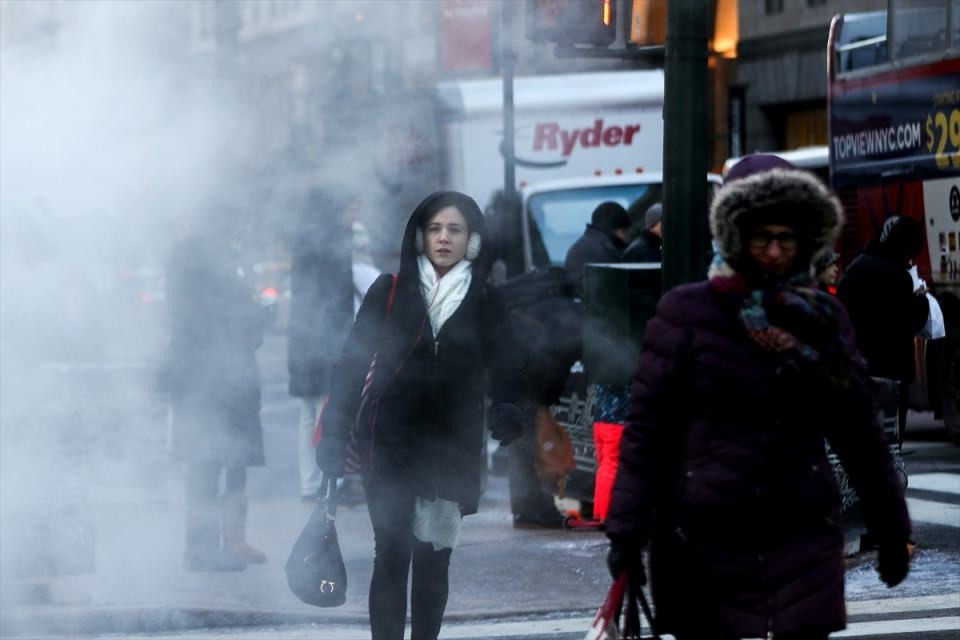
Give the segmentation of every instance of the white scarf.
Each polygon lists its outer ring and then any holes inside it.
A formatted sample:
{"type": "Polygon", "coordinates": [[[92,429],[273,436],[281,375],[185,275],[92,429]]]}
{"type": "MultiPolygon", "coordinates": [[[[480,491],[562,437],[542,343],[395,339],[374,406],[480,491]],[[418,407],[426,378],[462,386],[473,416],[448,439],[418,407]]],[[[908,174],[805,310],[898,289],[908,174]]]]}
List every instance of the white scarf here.
{"type": "Polygon", "coordinates": [[[442,277],[438,279],[435,268],[428,258],[424,255],[419,255],[418,262],[421,292],[426,303],[434,337],[436,337],[445,322],[457,309],[467,294],[472,280],[472,262],[464,259],[457,263],[442,277]]]}

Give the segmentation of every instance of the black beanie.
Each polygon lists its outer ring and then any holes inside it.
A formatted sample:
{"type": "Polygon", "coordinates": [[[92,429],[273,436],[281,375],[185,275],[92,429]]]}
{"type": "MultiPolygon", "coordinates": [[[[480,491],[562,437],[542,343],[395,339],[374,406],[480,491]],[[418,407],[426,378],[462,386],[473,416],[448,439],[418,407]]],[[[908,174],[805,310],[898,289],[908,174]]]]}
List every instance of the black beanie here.
{"type": "Polygon", "coordinates": [[[591,224],[595,227],[607,233],[612,233],[619,229],[627,229],[630,225],[630,218],[623,206],[615,202],[607,201],[598,205],[594,210],[591,217],[591,224]]]}
{"type": "Polygon", "coordinates": [[[879,241],[888,254],[903,259],[910,259],[916,257],[921,251],[923,244],[923,232],[921,227],[914,219],[904,216],[893,216],[884,223],[879,241]]]}

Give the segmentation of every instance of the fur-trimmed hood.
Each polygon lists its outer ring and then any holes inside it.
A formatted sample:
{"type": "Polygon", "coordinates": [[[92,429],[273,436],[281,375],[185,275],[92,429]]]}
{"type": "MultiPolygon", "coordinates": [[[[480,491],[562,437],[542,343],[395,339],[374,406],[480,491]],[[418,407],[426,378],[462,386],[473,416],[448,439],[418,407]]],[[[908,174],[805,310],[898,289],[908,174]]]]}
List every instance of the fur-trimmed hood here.
{"type": "Polygon", "coordinates": [[[726,184],[715,196],[710,212],[710,229],[722,257],[735,269],[741,262],[745,249],[744,233],[750,229],[747,225],[780,223],[786,219],[796,226],[803,250],[798,256],[798,267],[807,266],[824,251],[832,247],[842,227],[844,218],[842,208],[836,197],[812,174],[799,170],[772,169],[745,177],[726,184]],[[760,222],[770,216],[770,222],[760,222]]]}

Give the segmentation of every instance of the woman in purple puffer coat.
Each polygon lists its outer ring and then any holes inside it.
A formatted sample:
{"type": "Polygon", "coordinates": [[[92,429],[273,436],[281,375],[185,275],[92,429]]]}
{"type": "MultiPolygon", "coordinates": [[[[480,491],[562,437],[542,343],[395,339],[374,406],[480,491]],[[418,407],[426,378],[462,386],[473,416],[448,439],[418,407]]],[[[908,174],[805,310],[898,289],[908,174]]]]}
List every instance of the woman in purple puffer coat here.
{"type": "Polygon", "coordinates": [[[908,573],[910,525],[902,488],[880,426],[875,421],[872,387],[842,304],[817,289],[809,272],[812,259],[833,244],[843,220],[839,203],[815,178],[772,156],[750,156],[717,195],[710,212],[711,229],[722,260],[707,281],[678,287],[664,295],[646,330],[646,340],[635,377],[607,527],[611,548],[608,563],[615,576],[626,570],[637,583],[646,582],[641,552],[650,543],[650,572],[658,632],[674,634],[679,640],[771,637],[779,640],[822,639],[845,626],[843,536],[840,524],[840,493],[823,445],[825,439],[837,453],[859,495],[866,525],[879,542],[878,572],[888,586],[899,584],[908,573]]]}

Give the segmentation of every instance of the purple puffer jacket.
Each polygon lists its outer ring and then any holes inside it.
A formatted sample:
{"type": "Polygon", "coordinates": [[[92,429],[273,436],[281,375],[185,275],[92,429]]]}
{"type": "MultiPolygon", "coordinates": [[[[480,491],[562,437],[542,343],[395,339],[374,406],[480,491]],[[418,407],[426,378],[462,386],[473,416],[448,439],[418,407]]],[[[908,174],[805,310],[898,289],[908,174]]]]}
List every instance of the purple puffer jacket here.
{"type": "MultiPolygon", "coordinates": [[[[907,542],[911,532],[903,492],[883,435],[874,417],[872,391],[861,361],[855,362],[851,386],[841,391],[785,368],[747,337],[732,303],[703,282],[676,288],[665,295],[647,327],[645,344],[636,373],[607,527],[609,536],[638,545],[650,544],[650,575],[660,632],[700,634],[704,637],[757,637],[797,630],[833,631],[845,627],[843,537],[839,522],[841,497],[824,449],[824,437],[838,454],[858,492],[868,528],[881,539],[907,542]]],[[[835,303],[839,329],[852,341],[852,331],[842,305],[835,303]]]]}

